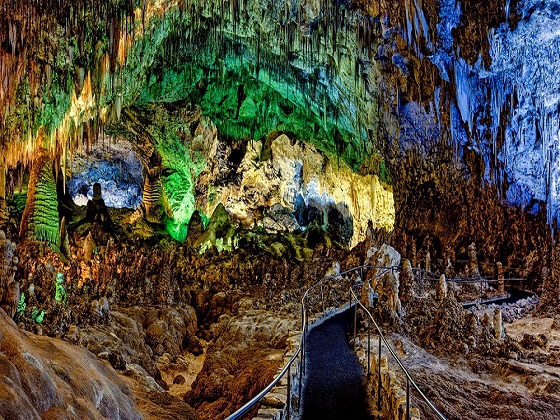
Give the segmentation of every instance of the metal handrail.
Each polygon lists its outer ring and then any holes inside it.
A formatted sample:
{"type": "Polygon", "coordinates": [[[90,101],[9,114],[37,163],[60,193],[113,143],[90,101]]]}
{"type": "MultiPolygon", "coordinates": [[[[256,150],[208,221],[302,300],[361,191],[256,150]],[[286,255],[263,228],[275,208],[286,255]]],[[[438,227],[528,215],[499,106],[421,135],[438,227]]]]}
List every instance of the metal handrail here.
{"type": "MultiPolygon", "coordinates": [[[[248,402],[227,418],[226,420],[231,420],[239,418],[248,412],[255,405],[267,394],[271,391],[271,390],[282,378],[291,367],[293,363],[297,358],[300,353],[301,347],[299,347],[290,360],[284,367],[274,380],[258,394],[254,397],[248,402]]],[[[291,398],[288,392],[287,399],[291,398]]]]}
{"type": "Polygon", "coordinates": [[[446,279],[447,282],[464,283],[485,283],[508,282],[522,282],[527,280],[527,278],[515,278],[493,279],[487,279],[483,277],[479,277],[475,278],[454,278],[446,279]]]}
{"type": "MultiPolygon", "coordinates": [[[[302,379],[305,369],[305,335],[307,331],[309,322],[306,302],[309,298],[309,293],[317,287],[321,287],[324,282],[338,278],[359,270],[372,269],[382,269],[389,270],[398,269],[398,267],[381,267],[377,266],[363,265],[338,273],[324,277],[308,288],[304,293],[301,300],[302,310],[302,334],[299,347],[290,360],[276,377],[263,390],[235,412],[226,418],[226,420],[238,420],[259,402],[265,395],[269,393],[272,388],[279,383],[282,378],[288,373],[288,385],[290,385],[290,375],[291,367],[300,355],[299,368],[299,391],[301,394],[302,383],[302,379]]],[[[290,404],[290,386],[288,386],[287,399],[287,403],[286,408],[288,413],[287,418],[289,418],[290,404]]],[[[376,276],[377,277],[386,273],[386,271],[376,276]]],[[[324,310],[324,301],[323,303],[323,312],[324,310]]]]}
{"type": "MultiPolygon", "coordinates": [[[[528,278],[515,278],[493,279],[487,279],[484,277],[479,275],[478,277],[474,277],[470,278],[467,277],[463,278],[458,277],[456,278],[446,278],[446,282],[454,282],[459,283],[463,282],[468,283],[489,282],[498,282],[502,281],[507,282],[515,281],[519,282],[526,281],[528,278]]],[[[439,281],[440,275],[421,268],[412,268],[412,272],[418,272],[429,275],[431,277],[422,277],[421,280],[430,281],[439,281]]],[[[402,269],[401,265],[398,267],[402,269]]]]}
{"type": "MultiPolygon", "coordinates": [[[[378,332],[379,341],[378,368],[378,376],[381,377],[381,342],[382,340],[395,361],[401,369],[407,378],[407,390],[406,394],[407,410],[407,419],[410,415],[409,399],[410,385],[414,387],[424,401],[436,416],[441,420],[448,420],[422,391],[418,386],[389,343],[386,339],[377,323],[370,312],[359,300],[351,287],[350,292],[357,305],[359,305],[366,313],[378,332]]],[[[381,388],[378,384],[378,410],[380,403],[380,396],[381,388]]],[[[370,362],[368,353],[368,369],[370,362]]],[[[368,352],[369,350],[369,340],[368,342],[368,352]]],[[[368,333],[369,331],[369,324],[368,326],[368,333]]]]}

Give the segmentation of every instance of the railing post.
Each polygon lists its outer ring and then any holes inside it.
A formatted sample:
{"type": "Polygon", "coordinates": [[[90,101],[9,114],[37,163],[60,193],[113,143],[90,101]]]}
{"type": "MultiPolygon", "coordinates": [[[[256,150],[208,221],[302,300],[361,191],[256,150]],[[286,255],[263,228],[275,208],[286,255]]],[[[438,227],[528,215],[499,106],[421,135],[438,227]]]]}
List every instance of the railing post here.
{"type": "Polygon", "coordinates": [[[303,369],[303,357],[304,359],[303,353],[303,349],[302,347],[300,354],[300,362],[299,377],[298,398],[298,406],[297,410],[299,415],[301,411],[301,405],[302,389],[303,369]]]}
{"type": "Polygon", "coordinates": [[[305,370],[305,357],[306,335],[306,308],[302,300],[302,336],[301,343],[302,350],[301,348],[300,377],[300,394],[301,392],[301,388],[302,378],[304,374],[305,370]]]}
{"type": "Polygon", "coordinates": [[[290,420],[291,400],[291,362],[290,364],[287,373],[288,377],[287,378],[287,391],[286,410],[286,415],[285,420],[290,420]]]}
{"type": "Polygon", "coordinates": [[[406,400],[406,419],[409,420],[410,420],[410,381],[408,377],[407,376],[407,381],[406,400]]]}
{"type": "Polygon", "coordinates": [[[305,330],[307,331],[308,326],[309,322],[308,317],[308,310],[307,308],[309,303],[308,301],[308,297],[306,298],[305,315],[305,330]]]}
{"type": "Polygon", "coordinates": [[[381,340],[381,334],[379,334],[378,345],[378,389],[377,408],[379,412],[381,409],[381,379],[381,357],[382,353],[381,340]]]}
{"type": "Polygon", "coordinates": [[[303,331],[302,350],[301,370],[301,377],[303,377],[305,373],[305,357],[306,345],[305,332],[305,328],[303,331]]]}
{"type": "Polygon", "coordinates": [[[357,313],[358,303],[357,301],[355,305],[354,320],[354,342],[353,340],[354,346],[354,350],[356,347],[356,343],[357,325],[357,313]]]}
{"type": "Polygon", "coordinates": [[[320,286],[321,296],[322,308],[322,312],[326,311],[325,310],[324,299],[323,288],[323,284],[322,282],[320,286]]]}
{"type": "Polygon", "coordinates": [[[368,331],[368,344],[367,351],[368,349],[367,368],[367,373],[368,377],[369,377],[371,373],[370,362],[371,359],[370,358],[371,351],[370,350],[370,335],[371,325],[371,321],[368,315],[368,327],[367,325],[368,331]]]}

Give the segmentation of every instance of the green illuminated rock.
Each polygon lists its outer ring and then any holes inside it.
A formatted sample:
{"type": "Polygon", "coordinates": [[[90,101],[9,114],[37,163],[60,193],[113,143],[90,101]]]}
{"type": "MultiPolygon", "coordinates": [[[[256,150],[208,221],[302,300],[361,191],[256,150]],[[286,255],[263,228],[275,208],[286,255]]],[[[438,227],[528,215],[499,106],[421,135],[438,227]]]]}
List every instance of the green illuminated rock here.
{"type": "Polygon", "coordinates": [[[51,161],[47,156],[43,155],[36,159],[31,172],[26,205],[22,218],[20,232],[21,237],[28,240],[35,240],[46,241],[57,246],[60,246],[58,205],[56,184],[53,175],[53,166],[51,161]]]}
{"type": "Polygon", "coordinates": [[[59,272],[58,272],[55,279],[55,300],[63,304],[67,304],[67,298],[66,291],[64,287],[64,274],[59,272]]]}

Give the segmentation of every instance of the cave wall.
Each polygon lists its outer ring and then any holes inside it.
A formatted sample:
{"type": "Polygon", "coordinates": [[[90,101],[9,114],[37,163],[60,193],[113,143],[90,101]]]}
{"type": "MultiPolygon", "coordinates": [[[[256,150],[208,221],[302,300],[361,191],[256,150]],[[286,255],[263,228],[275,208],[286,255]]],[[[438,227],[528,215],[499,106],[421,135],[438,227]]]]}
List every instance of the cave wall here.
{"type": "MultiPolygon", "coordinates": [[[[302,0],[293,2],[263,1],[151,1],[72,6],[63,1],[47,3],[41,9],[29,1],[11,9],[3,7],[2,112],[1,142],[6,166],[27,158],[39,138],[45,138],[59,166],[66,167],[67,151],[93,141],[105,124],[120,120],[130,107],[147,108],[160,104],[177,109],[195,104],[213,121],[219,133],[235,140],[265,140],[275,129],[312,144],[322,153],[339,157],[359,175],[378,175],[393,186],[396,214],[396,245],[405,253],[431,251],[440,261],[459,258],[471,242],[476,242],[482,257],[526,266],[544,264],[551,239],[558,210],[558,108],[557,47],[560,38],[553,28],[558,20],[558,2],[519,1],[487,2],[437,0],[350,1],[302,0]],[[15,29],[22,21],[40,48],[36,48],[15,29]],[[532,255],[544,247],[542,255],[532,255]]],[[[185,156],[180,134],[186,121],[180,119],[161,131],[162,124],[143,123],[158,151],[176,149],[185,156]]],[[[175,214],[182,212],[183,197],[189,195],[187,214],[193,209],[192,189],[205,166],[193,160],[183,177],[177,167],[173,173],[191,187],[176,200],[175,214]]],[[[166,177],[162,188],[169,192],[174,178],[166,177]]],[[[169,167],[174,153],[165,158],[169,167]]]]}
{"type": "Polygon", "coordinates": [[[437,255],[442,269],[448,260],[465,259],[468,243],[476,242],[480,258],[491,262],[502,261],[519,268],[518,275],[541,271],[539,265],[549,262],[550,246],[556,223],[556,174],[558,115],[557,56],[554,52],[559,39],[553,28],[559,19],[557,2],[486,2],[483,8],[478,2],[403,2],[398,13],[385,9],[386,29],[383,33],[383,79],[388,92],[395,92],[399,99],[395,104],[385,103],[384,120],[387,131],[382,148],[394,183],[398,247],[409,256],[419,250],[437,255]]]}

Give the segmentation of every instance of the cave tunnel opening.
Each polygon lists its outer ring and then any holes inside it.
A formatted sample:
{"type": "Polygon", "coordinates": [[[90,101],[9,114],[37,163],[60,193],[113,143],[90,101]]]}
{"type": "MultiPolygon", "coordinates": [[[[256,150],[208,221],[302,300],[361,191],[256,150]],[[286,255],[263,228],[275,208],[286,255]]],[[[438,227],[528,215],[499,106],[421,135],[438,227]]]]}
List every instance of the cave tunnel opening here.
{"type": "Polygon", "coordinates": [[[68,179],[67,186],[69,194],[76,205],[85,206],[93,196],[93,186],[95,182],[101,184],[103,198],[107,206],[113,208],[120,208],[137,209],[142,201],[143,186],[142,163],[131,143],[121,138],[96,143],[89,152],[76,153],[73,157],[71,164],[71,175],[68,179]]]}

